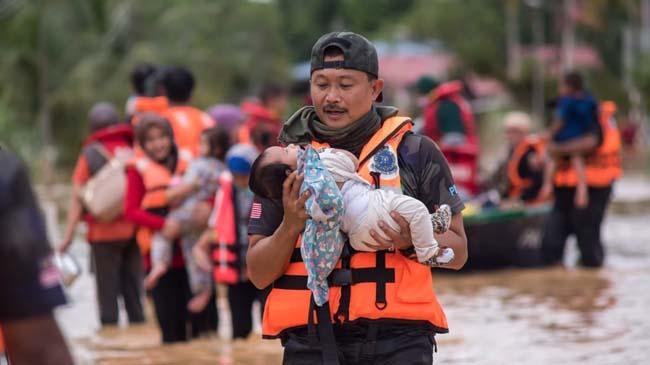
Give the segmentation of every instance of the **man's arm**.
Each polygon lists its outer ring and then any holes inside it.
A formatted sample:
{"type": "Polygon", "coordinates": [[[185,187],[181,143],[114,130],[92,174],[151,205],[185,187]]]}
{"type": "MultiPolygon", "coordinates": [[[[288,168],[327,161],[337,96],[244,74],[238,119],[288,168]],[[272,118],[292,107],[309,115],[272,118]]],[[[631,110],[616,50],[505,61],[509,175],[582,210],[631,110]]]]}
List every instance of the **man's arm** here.
{"type": "Polygon", "coordinates": [[[65,365],[74,364],[64,339],[51,313],[35,317],[31,317],[24,319],[8,321],[2,324],[7,352],[11,363],[22,364],[65,365]]]}
{"type": "Polygon", "coordinates": [[[449,263],[439,267],[444,268],[458,270],[462,268],[466,262],[468,257],[467,243],[467,239],[464,227],[462,214],[459,213],[452,216],[451,224],[449,230],[443,234],[434,234],[435,237],[442,247],[448,247],[454,250],[454,259],[449,263]]]}
{"type": "Polygon", "coordinates": [[[560,143],[551,142],[546,148],[551,155],[558,156],[582,154],[586,154],[592,151],[602,143],[603,137],[603,131],[599,119],[598,110],[596,109],[594,113],[594,117],[590,125],[589,131],[585,135],[560,143]]]}
{"type": "Polygon", "coordinates": [[[598,136],[592,133],[590,133],[583,136],[572,139],[562,143],[550,142],[547,148],[550,154],[557,156],[583,154],[590,152],[598,146],[599,142],[598,136]]]}
{"type": "Polygon", "coordinates": [[[308,216],[305,210],[305,203],[310,194],[307,190],[300,196],[299,191],[303,178],[294,171],[283,183],[283,202],[284,214],[283,219],[279,226],[271,236],[258,235],[254,234],[250,236],[247,257],[248,276],[255,286],[261,289],[268,286],[285,272],[295,245],[296,241],[303,230],[308,216]]]}

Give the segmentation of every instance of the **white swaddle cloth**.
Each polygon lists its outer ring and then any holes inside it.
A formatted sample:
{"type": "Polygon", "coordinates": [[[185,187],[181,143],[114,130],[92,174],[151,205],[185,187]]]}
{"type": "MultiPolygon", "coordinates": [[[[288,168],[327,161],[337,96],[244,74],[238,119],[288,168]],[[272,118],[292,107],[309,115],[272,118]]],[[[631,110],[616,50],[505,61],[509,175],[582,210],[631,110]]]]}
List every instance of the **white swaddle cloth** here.
{"type": "Polygon", "coordinates": [[[424,204],[416,199],[391,191],[376,189],[365,180],[357,173],[358,161],[355,156],[346,151],[334,149],[326,149],[319,152],[320,159],[337,183],[343,183],[341,190],[344,199],[345,213],[342,220],[341,230],[347,234],[351,245],[355,250],[364,251],[377,251],[368,245],[379,245],[369,233],[373,229],[378,235],[387,240],[389,239],[378,226],[378,222],[382,220],[392,229],[399,231],[400,227],[390,216],[390,211],[396,211],[408,221],[410,225],[412,239],[419,261],[424,262],[431,259],[438,254],[438,245],[433,234],[433,228],[428,210],[424,204]]]}

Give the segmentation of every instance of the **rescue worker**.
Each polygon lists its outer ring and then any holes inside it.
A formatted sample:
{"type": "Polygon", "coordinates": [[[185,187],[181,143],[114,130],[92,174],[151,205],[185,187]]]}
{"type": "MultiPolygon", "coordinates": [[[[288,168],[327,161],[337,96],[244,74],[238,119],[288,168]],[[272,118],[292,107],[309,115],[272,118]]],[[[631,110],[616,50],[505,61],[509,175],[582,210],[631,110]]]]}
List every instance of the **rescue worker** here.
{"type": "Polygon", "coordinates": [[[241,143],[250,143],[257,147],[260,152],[270,146],[277,145],[277,140],[282,124],[282,119],[286,110],[288,99],[288,94],[285,88],[277,84],[270,83],[264,85],[258,94],[258,100],[244,101],[241,106],[241,111],[246,115],[246,119],[239,130],[237,140],[241,143]]]}
{"type": "Polygon", "coordinates": [[[190,100],[195,86],[195,80],[191,72],[185,68],[181,67],[171,67],[164,70],[161,80],[165,95],[169,101],[169,108],[164,111],[161,115],[165,117],[170,123],[173,129],[175,141],[181,155],[185,158],[192,158],[198,155],[200,138],[202,132],[206,129],[215,126],[215,121],[206,113],[196,108],[189,105],[190,100]]]}
{"type": "Polygon", "coordinates": [[[52,253],[46,235],[46,228],[30,183],[26,168],[16,157],[0,147],[0,227],[3,237],[0,241],[0,288],[2,288],[2,301],[0,301],[0,324],[3,334],[6,353],[11,364],[69,365],[74,363],[53,314],[53,308],[65,304],[66,300],[59,280],[59,274],[52,261],[52,253]]]}
{"type": "MultiPolygon", "coordinates": [[[[136,155],[127,168],[127,186],[125,204],[125,216],[137,226],[137,241],[144,258],[145,269],[149,270],[151,265],[149,253],[153,232],[163,230],[170,237],[178,237],[180,233],[175,226],[165,219],[171,205],[177,204],[193,192],[188,190],[168,189],[173,178],[180,178],[189,161],[182,157],[175,146],[171,125],[163,118],[154,114],[144,114],[136,129],[136,140],[142,148],[142,155],[136,155]]],[[[173,244],[172,260],[168,271],[158,280],[157,284],[151,291],[156,317],[162,333],[162,343],[185,341],[189,338],[188,328],[191,328],[193,336],[197,336],[203,331],[215,331],[217,326],[216,305],[209,305],[199,316],[190,316],[187,306],[191,293],[182,253],[178,241],[173,244]]]]}
{"type": "Polygon", "coordinates": [[[463,85],[461,81],[451,81],[442,83],[429,76],[423,76],[416,82],[415,87],[420,94],[428,95],[429,101],[424,110],[424,117],[423,134],[431,138],[438,143],[443,142],[446,135],[454,134],[464,136],[468,143],[476,143],[477,136],[476,136],[474,116],[472,112],[471,107],[462,94],[463,89],[463,85]]]}
{"type": "MultiPolygon", "coordinates": [[[[355,363],[362,360],[372,363],[403,363],[405,358],[414,364],[431,364],[434,347],[434,334],[448,332],[447,320],[434,292],[431,268],[411,259],[413,252],[408,224],[403,218],[395,214],[385,219],[394,219],[402,229],[398,233],[383,224],[383,232],[370,232],[379,244],[377,252],[354,252],[347,243],[340,260],[340,268],[332,272],[329,304],[317,308],[306,286],[307,274],[301,259],[299,239],[307,218],[304,204],[310,193],[298,194],[303,177],[293,171],[283,184],[282,200],[268,200],[256,197],[251,210],[249,228],[250,241],[247,259],[250,280],[260,289],[272,284],[263,315],[263,337],[282,339],[285,363],[355,363]]],[[[463,207],[444,157],[431,140],[411,132],[412,123],[409,118],[397,116],[397,108],[374,106],[385,84],[379,77],[377,53],[374,45],[361,35],[349,32],[334,32],[322,36],[314,45],[311,55],[311,94],[314,105],[302,108],[286,121],[280,136],[280,143],[310,143],[317,148],[327,146],[347,150],[360,158],[359,175],[378,188],[401,191],[422,201],[432,213],[440,204],[449,204],[453,213],[451,228],[447,233],[435,236],[441,246],[451,247],[457,255],[445,268],[460,269],[467,259],[466,239],[461,213],[463,207]]]]}
{"type": "Polygon", "coordinates": [[[471,107],[462,94],[464,87],[462,81],[452,81],[441,83],[429,76],[422,76],[415,85],[419,93],[428,95],[429,100],[423,111],[423,124],[422,133],[438,143],[448,162],[457,185],[462,197],[466,199],[478,193],[479,187],[477,183],[479,170],[478,161],[479,146],[475,128],[475,122],[471,107]]]}
{"type": "Polygon", "coordinates": [[[111,103],[97,103],[91,109],[88,116],[91,134],[84,142],[84,146],[75,167],[72,179],[73,188],[69,206],[64,237],[57,247],[60,252],[66,252],[72,243],[78,223],[83,219],[87,224],[86,240],[90,245],[91,253],[94,263],[97,300],[99,309],[100,321],[102,325],[118,325],[118,302],[121,297],[130,323],[144,323],[144,314],[141,299],[143,294],[142,285],[142,263],[140,253],[135,240],[135,226],[121,215],[108,222],[103,222],[84,211],[80,196],[81,189],[110,159],[119,154],[130,155],[133,142],[133,131],[130,125],[121,123],[116,109],[111,103]]]}
{"type": "Polygon", "coordinates": [[[502,197],[511,203],[522,202],[528,204],[534,204],[542,201],[538,196],[544,180],[544,169],[545,151],[544,144],[541,138],[530,134],[530,117],[524,112],[511,112],[505,116],[504,127],[505,136],[509,146],[509,152],[505,168],[508,183],[506,192],[502,192],[502,197]]]}
{"type": "Polygon", "coordinates": [[[578,181],[577,174],[570,163],[559,164],[553,177],[554,189],[554,204],[542,242],[542,250],[546,263],[553,265],[562,263],[566,241],[569,235],[575,233],[580,253],[580,265],[586,267],[600,267],[604,264],[605,253],[601,238],[601,226],[611,195],[613,183],[622,175],[621,160],[621,142],[615,119],[616,105],[610,101],[604,101],[599,104],[598,118],[592,122],[589,134],[563,143],[549,143],[548,152],[556,156],[579,154],[585,155],[585,168],[588,191],[588,205],[582,209],[574,206],[574,198],[578,181]]]}

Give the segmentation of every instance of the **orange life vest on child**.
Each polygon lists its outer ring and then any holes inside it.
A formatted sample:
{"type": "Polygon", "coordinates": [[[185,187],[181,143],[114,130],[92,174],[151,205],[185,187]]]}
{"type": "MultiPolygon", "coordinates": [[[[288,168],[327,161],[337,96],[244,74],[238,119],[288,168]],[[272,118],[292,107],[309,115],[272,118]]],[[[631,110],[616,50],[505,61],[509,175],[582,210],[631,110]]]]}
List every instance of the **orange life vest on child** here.
{"type": "MultiPolygon", "coordinates": [[[[433,290],[433,280],[430,267],[420,264],[405,257],[400,253],[384,251],[374,252],[356,252],[345,255],[345,250],[330,278],[329,307],[333,322],[346,322],[361,319],[388,319],[429,321],[438,333],[448,332],[446,318],[433,290]]],[[[277,338],[287,329],[309,325],[311,292],[306,287],[307,273],[300,254],[300,239],[298,239],[288,267],[284,275],[276,280],[266,302],[263,318],[263,338],[277,338]]],[[[362,149],[358,173],[366,180],[377,187],[401,192],[397,152],[398,147],[404,136],[413,127],[409,118],[393,117],[384,121],[381,128],[362,149]]],[[[315,148],[327,147],[322,143],[312,142],[315,148]]]]}
{"type": "Polygon", "coordinates": [[[507,165],[507,172],[510,188],[508,195],[511,198],[518,199],[524,190],[530,186],[534,182],[529,178],[524,178],[519,175],[518,168],[522,159],[531,148],[540,156],[545,156],[545,148],[543,140],[535,136],[528,136],[515,147],[507,165]]]}
{"type": "MultiPolygon", "coordinates": [[[[621,158],[621,139],[614,116],[616,109],[616,104],[610,101],[602,101],[599,107],[599,121],[603,135],[603,140],[601,145],[592,153],[585,157],[585,169],[587,185],[591,187],[609,187],[618,178],[622,175],[621,158]]],[[[578,179],[577,175],[570,162],[564,161],[559,161],[554,178],[555,185],[559,187],[577,187],[578,179]]]]}
{"type": "MultiPolygon", "coordinates": [[[[169,203],[167,199],[166,191],[175,176],[180,177],[188,166],[188,160],[179,157],[175,170],[173,174],[164,166],[157,163],[145,156],[136,156],[128,165],[134,167],[139,173],[143,180],[145,188],[145,194],[141,203],[141,208],[148,211],[162,216],[166,215],[169,209],[169,203]]],[[[142,253],[148,253],[151,248],[151,241],[153,232],[150,228],[141,226],[137,228],[136,238],[139,246],[142,253]]]]}

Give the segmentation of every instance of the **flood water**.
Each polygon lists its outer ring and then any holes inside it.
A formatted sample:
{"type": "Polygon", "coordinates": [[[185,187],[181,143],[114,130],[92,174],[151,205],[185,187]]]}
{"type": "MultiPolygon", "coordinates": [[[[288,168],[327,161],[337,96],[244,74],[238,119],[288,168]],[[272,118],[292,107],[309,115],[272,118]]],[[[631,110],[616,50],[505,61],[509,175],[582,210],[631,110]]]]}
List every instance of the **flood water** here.
{"type": "MultiPolygon", "coordinates": [[[[437,337],[439,350],[435,357],[436,363],[447,364],[650,364],[650,317],[648,313],[650,302],[650,213],[639,213],[632,215],[609,214],[604,227],[604,237],[608,251],[607,267],[598,271],[573,268],[559,268],[539,270],[510,270],[459,275],[436,275],[436,289],[447,314],[451,332],[437,337]]],[[[90,275],[86,274],[68,290],[72,305],[57,311],[57,316],[68,338],[78,364],[103,365],[150,364],[154,365],[191,364],[276,364],[281,362],[281,345],[275,341],[262,341],[257,334],[246,341],[232,342],[226,339],[203,339],[184,344],[161,347],[156,326],[149,324],[127,328],[113,328],[99,331],[94,299],[94,284],[90,275]]],[[[219,302],[222,313],[220,337],[227,338],[227,309],[223,300],[219,302]]],[[[571,267],[577,256],[575,244],[570,243],[566,261],[571,267]]],[[[87,245],[76,244],[73,253],[78,257],[87,257],[87,245]]]]}

